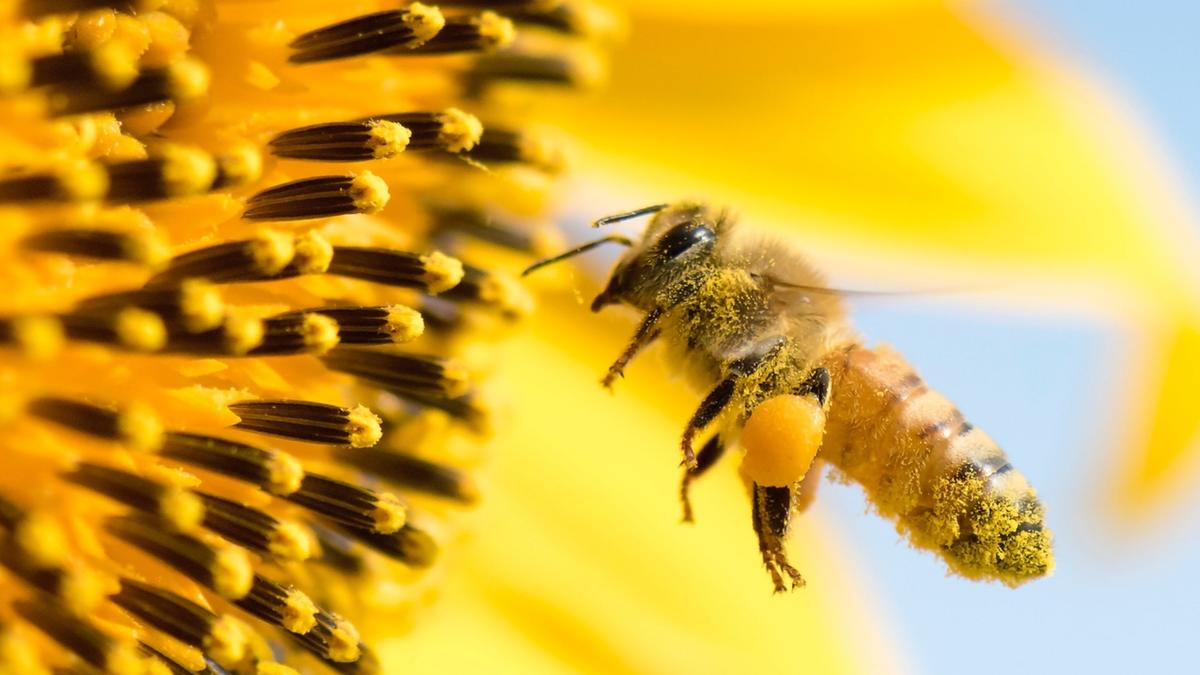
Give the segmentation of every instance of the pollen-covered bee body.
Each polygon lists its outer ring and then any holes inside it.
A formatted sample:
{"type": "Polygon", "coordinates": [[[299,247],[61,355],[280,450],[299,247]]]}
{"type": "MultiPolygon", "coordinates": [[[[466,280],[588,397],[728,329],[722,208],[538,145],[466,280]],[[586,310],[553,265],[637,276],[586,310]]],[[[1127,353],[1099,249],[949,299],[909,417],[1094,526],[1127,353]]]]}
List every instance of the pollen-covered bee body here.
{"type": "Polygon", "coordinates": [[[804,261],[781,245],[744,236],[725,213],[714,211],[704,205],[685,203],[666,208],[655,217],[639,242],[619,261],[604,290],[591,305],[594,312],[610,304],[627,304],[652,316],[655,333],[665,344],[669,360],[684,371],[695,386],[708,389],[734,369],[774,353],[781,368],[774,378],[802,378],[814,357],[834,345],[854,338],[844,323],[840,299],[836,295],[806,293],[803,289],[817,287],[823,281],[804,261]]]}
{"type": "Polygon", "coordinates": [[[987,434],[972,425],[950,401],[928,387],[899,354],[887,347],[871,349],[853,344],[826,359],[834,384],[831,405],[821,456],[864,489],[880,514],[897,520],[897,528],[915,544],[941,553],[953,571],[970,578],[995,578],[1013,585],[1047,574],[1053,564],[1049,530],[1044,527],[1044,509],[1026,478],[1012,467],[1003,451],[987,434]]]}
{"type": "Polygon", "coordinates": [[[692,520],[687,488],[736,442],[745,451],[741,471],[751,493],[753,522],[764,563],[777,591],[804,584],[800,575],[789,563],[783,546],[792,517],[811,500],[815,460],[826,461],[864,490],[881,515],[892,519],[913,544],[940,553],[953,571],[970,578],[998,579],[1012,586],[1047,573],[1052,565],[1049,531],[1043,527],[1043,510],[1034,492],[991,439],[970,425],[949,401],[931,390],[900,356],[888,348],[867,349],[847,323],[841,299],[802,258],[783,245],[747,235],[725,214],[698,202],[650,207],[600,220],[598,224],[655,213],[639,241],[610,236],[535,265],[529,271],[610,241],[628,246],[591,309],[622,303],[645,313],[635,335],[602,381],[610,387],[637,353],[656,340],[664,344],[669,361],[705,396],[685,428],[681,443],[685,469],[681,491],[685,520],[692,520]],[[715,428],[695,452],[694,440],[711,427],[715,428]]]}

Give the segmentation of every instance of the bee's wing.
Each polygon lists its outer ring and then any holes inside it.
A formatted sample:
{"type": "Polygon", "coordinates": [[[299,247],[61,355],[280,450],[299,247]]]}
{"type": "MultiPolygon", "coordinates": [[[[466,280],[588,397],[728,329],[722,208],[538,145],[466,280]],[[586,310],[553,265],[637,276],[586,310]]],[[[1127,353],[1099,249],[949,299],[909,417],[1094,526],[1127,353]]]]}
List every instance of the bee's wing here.
{"type": "Polygon", "coordinates": [[[846,323],[841,292],[828,286],[820,273],[800,254],[785,244],[770,240],[740,241],[729,251],[737,257],[739,265],[751,275],[760,286],[768,299],[769,311],[778,317],[782,325],[781,329],[808,349],[820,351],[832,345],[856,337],[846,323]]]}

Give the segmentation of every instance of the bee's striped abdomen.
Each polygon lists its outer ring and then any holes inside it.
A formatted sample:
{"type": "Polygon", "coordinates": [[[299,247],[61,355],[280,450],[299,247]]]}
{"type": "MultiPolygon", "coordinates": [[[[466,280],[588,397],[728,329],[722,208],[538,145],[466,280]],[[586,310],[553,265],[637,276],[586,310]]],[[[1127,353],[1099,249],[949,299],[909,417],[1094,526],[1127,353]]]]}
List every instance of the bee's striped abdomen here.
{"type": "Polygon", "coordinates": [[[993,440],[981,430],[972,426],[950,401],[928,387],[899,354],[885,347],[875,349],[853,346],[832,356],[827,365],[833,378],[832,398],[821,456],[863,487],[882,515],[896,519],[898,528],[916,545],[940,552],[955,572],[971,578],[997,578],[1012,586],[1047,573],[1053,565],[1049,531],[1043,526],[1044,511],[1034,491],[993,440]]]}

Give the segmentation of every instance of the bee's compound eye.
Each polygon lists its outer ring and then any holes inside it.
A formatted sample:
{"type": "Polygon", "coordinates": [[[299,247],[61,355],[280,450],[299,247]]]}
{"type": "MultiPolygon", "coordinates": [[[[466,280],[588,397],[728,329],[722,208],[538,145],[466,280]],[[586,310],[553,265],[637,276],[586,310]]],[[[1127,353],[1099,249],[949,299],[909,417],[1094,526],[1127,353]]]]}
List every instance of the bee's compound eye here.
{"type": "Polygon", "coordinates": [[[742,431],[739,442],[746,451],[741,468],[745,475],[759,485],[777,487],[790,485],[803,479],[810,467],[822,443],[825,425],[825,414],[816,397],[810,395],[802,396],[789,394],[774,397],[757,405],[742,431]]]}
{"type": "Polygon", "coordinates": [[[675,227],[666,233],[659,241],[658,247],[663,256],[674,259],[696,245],[713,241],[715,237],[714,232],[706,226],[697,224],[693,222],[688,222],[675,227]]]}

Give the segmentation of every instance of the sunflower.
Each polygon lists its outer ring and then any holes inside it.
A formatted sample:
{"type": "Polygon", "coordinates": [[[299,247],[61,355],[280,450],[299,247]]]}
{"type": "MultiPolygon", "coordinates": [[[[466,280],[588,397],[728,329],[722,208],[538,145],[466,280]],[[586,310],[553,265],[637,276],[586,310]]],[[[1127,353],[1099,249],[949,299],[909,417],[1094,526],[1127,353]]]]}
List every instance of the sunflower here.
{"type": "Polygon", "coordinates": [[[455,1],[440,3],[172,0],[19,0],[0,9],[0,218],[7,294],[0,304],[3,475],[0,479],[0,672],[39,673],[61,668],[110,672],[289,672],[322,663],[338,672],[373,672],[381,667],[365,636],[408,624],[437,591],[436,559],[480,494],[472,474],[493,421],[486,387],[496,344],[530,308],[529,296],[497,266],[542,250],[555,236],[540,214],[562,157],[535,125],[527,95],[530,83],[571,88],[595,77],[595,46],[613,26],[610,15],[589,2],[455,1]]]}
{"type": "MultiPolygon", "coordinates": [[[[1094,316],[1136,333],[1141,382],[1120,385],[1107,420],[1135,430],[1075,451],[1083,464],[1061,469],[1059,492],[1099,492],[1098,499],[1125,507],[1104,485],[1080,484],[1079,474],[1111,461],[1155,465],[1158,482],[1126,465],[1111,473],[1136,495],[1161,499],[1170,483],[1187,487],[1195,417],[1185,382],[1195,374],[1190,326],[1195,288],[1185,263],[1195,259],[1196,242],[1162,189],[1160,170],[1112,94],[1010,17],[967,3],[879,0],[820,2],[647,0],[630,9],[630,40],[615,53],[605,94],[552,109],[583,144],[577,164],[587,172],[563,219],[584,229],[598,216],[680,198],[699,198],[740,211],[745,226],[788,237],[847,285],[928,295],[974,317],[983,303],[1007,312],[983,327],[1007,325],[1007,314],[1094,316]],[[1151,439],[1146,412],[1163,428],[1151,439]]],[[[937,558],[902,549],[870,515],[851,515],[883,543],[867,552],[846,544],[854,525],[808,511],[789,547],[809,583],[802,594],[774,598],[758,560],[746,497],[730,463],[696,488],[696,525],[678,524],[678,435],[696,403],[683,384],[648,353],[609,396],[597,383],[637,326],[632,316],[589,314],[585,300],[599,290],[608,267],[598,253],[575,269],[534,279],[541,293],[531,332],[508,345],[507,376],[523,408],[499,443],[520,450],[497,455],[492,476],[497,487],[435,619],[420,626],[414,641],[386,645],[415,668],[525,672],[911,672],[909,653],[951,672],[978,657],[980,633],[1022,640],[1054,654],[1062,634],[1033,629],[1029,607],[1067,606],[1056,590],[1073,583],[1094,594],[1070,560],[1049,579],[1015,592],[942,577],[937,558]],[[893,555],[930,574],[919,581],[881,575],[893,555]],[[901,616],[887,604],[889,593],[923,609],[918,617],[901,616]],[[480,649],[451,650],[466,626],[480,649]],[[891,578],[900,590],[881,588],[880,578],[891,578]],[[940,629],[956,627],[954,645],[940,629]],[[948,616],[940,601],[964,612],[948,616]]],[[[1015,464],[1063,464],[1060,456],[1029,458],[1030,448],[1008,446],[1015,464]]],[[[1069,522],[1072,502],[1047,501],[1049,523],[1069,522]]],[[[1128,361],[1095,363],[1114,379],[1130,371],[1128,361]]],[[[1008,410],[963,406],[972,416],[1002,419],[1008,410]]],[[[1097,384],[1086,379],[1076,397],[1094,401],[1097,384]]],[[[917,364],[928,371],[940,366],[932,348],[917,364]]],[[[1111,513],[1100,510],[1089,524],[1111,524],[1111,513]]],[[[862,510],[862,496],[851,494],[849,511],[862,510]]],[[[996,658],[991,669],[1011,668],[1011,660],[996,658]]],[[[1087,442],[1100,421],[1092,411],[1087,442]]]]}

